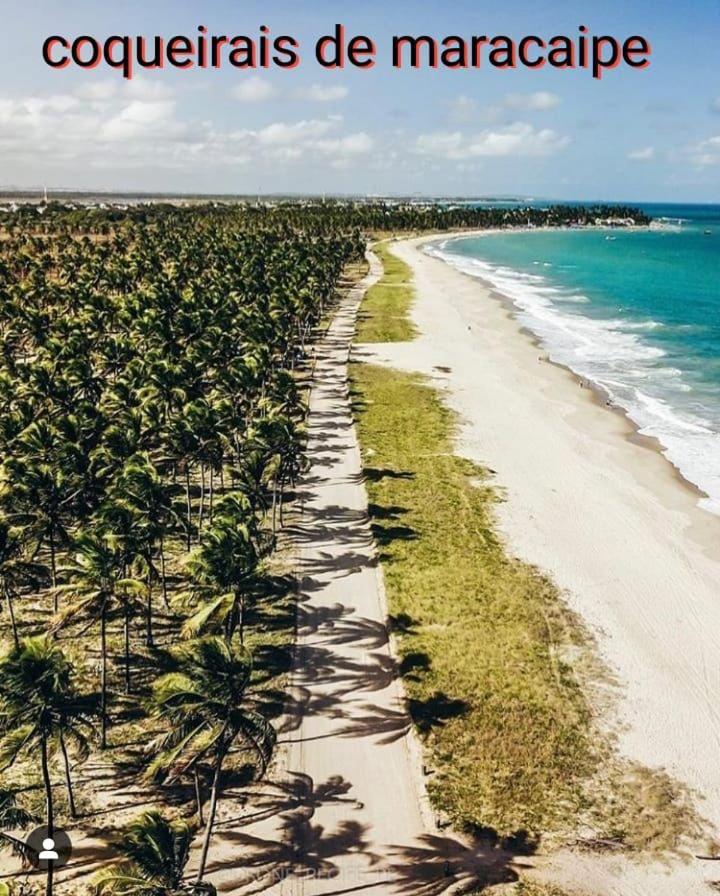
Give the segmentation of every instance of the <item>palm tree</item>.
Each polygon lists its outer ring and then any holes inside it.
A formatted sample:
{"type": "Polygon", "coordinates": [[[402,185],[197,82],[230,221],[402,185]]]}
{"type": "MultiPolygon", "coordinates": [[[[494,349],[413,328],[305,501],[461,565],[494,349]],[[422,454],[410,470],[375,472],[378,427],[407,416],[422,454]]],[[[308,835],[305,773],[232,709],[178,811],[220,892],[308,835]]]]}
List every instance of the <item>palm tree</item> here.
{"type": "Polygon", "coordinates": [[[143,584],[134,579],[123,578],[123,565],[121,553],[105,536],[82,532],[75,541],[76,551],[73,564],[68,568],[70,583],[60,587],[76,600],[58,616],[52,630],[57,631],[71,624],[84,624],[85,629],[99,622],[101,667],[100,678],[101,704],[100,708],[101,728],[101,748],[106,748],[108,723],[107,706],[107,623],[115,611],[125,612],[125,604],[131,594],[142,591],[143,584]]]}
{"type": "Polygon", "coordinates": [[[27,585],[38,585],[46,568],[26,557],[26,546],[25,533],[22,528],[10,525],[6,518],[0,518],[0,599],[4,599],[10,619],[14,645],[19,647],[19,637],[14,608],[14,600],[20,588],[27,585]]]}
{"type": "Polygon", "coordinates": [[[152,773],[165,775],[167,781],[171,781],[191,771],[203,760],[210,762],[213,769],[210,802],[197,879],[200,884],[204,874],[220,791],[223,764],[233,749],[251,753],[257,764],[259,777],[264,774],[273,751],[276,738],[274,729],[258,709],[259,701],[248,692],[252,668],[247,652],[238,651],[221,638],[209,637],[182,646],[175,651],[180,670],[165,675],[156,681],[150,703],[151,714],[165,723],[167,732],[151,744],[150,749],[158,755],[151,767],[152,773]]]}
{"type": "Polygon", "coordinates": [[[204,630],[214,632],[223,631],[229,641],[237,629],[243,643],[247,600],[258,590],[261,559],[272,547],[268,533],[262,530],[248,498],[241,492],[227,494],[219,503],[213,524],[203,533],[200,544],[187,558],[186,567],[192,581],[191,590],[206,601],[183,626],[183,637],[193,637],[204,630]]]}
{"type": "MultiPolygon", "coordinates": [[[[34,421],[18,438],[14,451],[3,463],[0,490],[0,499],[11,522],[27,527],[37,540],[38,547],[48,544],[50,567],[53,589],[57,584],[57,556],[59,547],[68,540],[68,521],[78,489],[78,482],[68,462],[67,442],[61,432],[44,421],[34,421]]],[[[57,591],[55,597],[57,611],[57,591]]]]}
{"type": "MultiPolygon", "coordinates": [[[[73,670],[63,653],[47,636],[23,639],[19,647],[14,647],[0,659],[0,770],[6,770],[24,754],[35,758],[39,755],[45,795],[48,835],[52,837],[54,829],[54,812],[53,789],[50,774],[50,759],[58,744],[68,738],[72,738],[85,748],[92,733],[89,713],[83,708],[73,688],[72,679],[73,670]]],[[[46,894],[50,896],[53,886],[53,871],[51,862],[47,871],[46,894]]],[[[66,765],[66,777],[70,781],[70,770],[66,765]]]]}
{"type": "Polygon", "coordinates": [[[29,859],[30,850],[25,841],[12,835],[8,832],[26,828],[32,823],[38,823],[39,819],[19,804],[17,798],[17,794],[13,789],[4,788],[0,790],[0,848],[4,845],[8,846],[14,854],[21,857],[25,860],[29,859]]]}
{"type": "Polygon", "coordinates": [[[123,860],[111,867],[100,872],[93,883],[96,896],[174,896],[179,893],[190,892],[193,888],[183,880],[195,832],[194,828],[181,820],[168,820],[159,811],[147,811],[126,826],[121,836],[114,844],[115,849],[123,856],[123,860]]]}
{"type": "Polygon", "coordinates": [[[171,489],[163,481],[157,469],[146,452],[133,455],[125,463],[113,486],[111,500],[118,502],[138,518],[137,534],[138,544],[146,566],[147,584],[147,644],[152,645],[152,584],[155,573],[155,553],[157,549],[159,564],[159,576],[164,600],[167,607],[167,592],[165,562],[165,540],[169,532],[179,521],[173,503],[171,489]]]}

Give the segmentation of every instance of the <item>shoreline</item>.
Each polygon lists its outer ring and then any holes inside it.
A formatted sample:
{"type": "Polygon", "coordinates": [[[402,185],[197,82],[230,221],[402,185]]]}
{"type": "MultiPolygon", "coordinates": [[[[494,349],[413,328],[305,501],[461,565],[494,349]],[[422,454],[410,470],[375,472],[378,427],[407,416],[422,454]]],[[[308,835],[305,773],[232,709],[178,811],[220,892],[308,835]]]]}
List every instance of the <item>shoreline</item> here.
{"type": "MultiPolygon", "coordinates": [[[[565,373],[587,396],[598,407],[612,414],[623,422],[625,429],[624,437],[628,443],[641,447],[662,459],[670,476],[693,498],[695,508],[702,516],[691,522],[692,536],[698,545],[713,559],[720,560],[720,541],[715,534],[705,532],[704,518],[709,517],[720,523],[720,515],[701,506],[700,500],[710,498],[708,494],[681,471],[666,454],[667,449],[657,436],[643,434],[627,409],[616,403],[608,403],[609,396],[600,384],[582,377],[567,364],[550,358],[547,347],[540,337],[518,319],[519,310],[513,299],[481,276],[471,275],[457,269],[442,259],[437,259],[460,275],[478,283],[487,291],[492,299],[504,307],[510,320],[514,323],[519,333],[535,348],[544,355],[541,361],[565,373]]],[[[454,239],[475,236],[490,236],[500,233],[526,233],[536,231],[561,231],[573,229],[564,227],[538,227],[534,228],[516,228],[450,232],[446,235],[411,238],[413,245],[419,248],[440,239],[454,239]]],[[[612,230],[616,228],[598,225],[589,225],[581,230],[612,230]]],[[[627,226],[625,230],[646,230],[644,226],[627,226]]]]}
{"type": "MultiPolygon", "coordinates": [[[[497,527],[510,553],[548,573],[595,640],[599,656],[616,682],[610,686],[610,708],[597,706],[600,723],[616,739],[620,754],[649,768],[663,769],[693,794],[698,813],[716,830],[720,829],[720,716],[714,705],[720,682],[720,606],[718,598],[720,571],[716,546],[720,519],[697,505],[697,493],[619,408],[612,414],[593,390],[579,388],[579,378],[564,365],[539,361],[536,338],[516,320],[510,301],[484,283],[421,251],[422,244],[438,239],[436,235],[393,242],[390,249],[412,268],[416,292],[410,318],[420,334],[413,342],[355,346],[356,359],[427,375],[461,421],[455,441],[458,453],[488,468],[501,499],[496,506],[497,527]]],[[[649,872],[626,857],[584,857],[572,852],[565,863],[555,855],[547,860],[568,884],[583,884],[589,872],[600,893],[647,892],[649,872]]],[[[692,861],[666,864],[650,862],[653,893],[704,892],[714,864],[692,861]]],[[[693,843],[692,853],[706,853],[701,843],[693,843]]]]}

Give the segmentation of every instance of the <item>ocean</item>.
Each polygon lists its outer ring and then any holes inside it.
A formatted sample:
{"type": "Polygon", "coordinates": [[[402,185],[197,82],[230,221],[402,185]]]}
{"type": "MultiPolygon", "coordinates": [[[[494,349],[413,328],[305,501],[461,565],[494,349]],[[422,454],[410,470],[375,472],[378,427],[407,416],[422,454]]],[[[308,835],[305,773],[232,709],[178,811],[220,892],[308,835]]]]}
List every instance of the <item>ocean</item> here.
{"type": "Polygon", "coordinates": [[[666,456],[684,477],[708,496],[699,502],[707,510],[720,514],[720,206],[646,204],[641,207],[656,220],[649,230],[583,230],[507,232],[437,241],[425,249],[465,272],[487,281],[514,303],[519,322],[537,336],[550,357],[601,389],[614,404],[623,408],[642,434],[657,438],[666,456]]]}

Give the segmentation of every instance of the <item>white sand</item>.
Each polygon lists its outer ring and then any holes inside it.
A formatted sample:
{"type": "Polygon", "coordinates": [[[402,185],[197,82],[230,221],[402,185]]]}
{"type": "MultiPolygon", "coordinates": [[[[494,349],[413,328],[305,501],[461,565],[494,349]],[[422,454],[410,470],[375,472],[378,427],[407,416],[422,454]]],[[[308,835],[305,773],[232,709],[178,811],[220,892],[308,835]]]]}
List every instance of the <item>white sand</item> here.
{"type": "MultiPolygon", "coordinates": [[[[358,347],[358,357],[428,374],[446,391],[448,404],[460,414],[459,452],[496,471],[495,481],[508,499],[498,507],[499,525],[512,552],[550,573],[597,638],[600,653],[618,679],[617,711],[621,753],[652,767],[661,767],[698,793],[698,809],[715,826],[720,828],[720,561],[720,520],[696,507],[697,498],[658,452],[632,437],[632,428],[622,416],[603,407],[569,372],[538,358],[545,356],[496,296],[480,282],[419,251],[420,239],[397,244],[394,251],[413,268],[417,295],[412,314],[421,335],[411,343],[358,347]]],[[[719,863],[694,861],[682,865],[637,867],[623,859],[556,857],[554,875],[598,894],[683,894],[715,892],[701,882],[720,878],[719,863]]]]}

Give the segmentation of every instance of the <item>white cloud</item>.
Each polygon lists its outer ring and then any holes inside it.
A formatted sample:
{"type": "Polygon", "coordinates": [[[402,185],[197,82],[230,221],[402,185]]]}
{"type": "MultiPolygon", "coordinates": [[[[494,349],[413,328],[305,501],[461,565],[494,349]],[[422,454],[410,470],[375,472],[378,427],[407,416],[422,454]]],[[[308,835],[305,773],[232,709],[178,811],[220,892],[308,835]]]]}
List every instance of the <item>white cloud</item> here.
{"type": "Polygon", "coordinates": [[[464,123],[471,120],[476,116],[478,108],[477,103],[473,98],[463,94],[458,96],[457,98],[450,102],[450,115],[453,120],[464,123]]]}
{"type": "Polygon", "coordinates": [[[539,91],[526,94],[515,93],[507,94],[504,99],[504,105],[510,109],[529,111],[541,111],[554,108],[560,104],[560,98],[555,94],[545,91],[539,91]]]}
{"type": "Polygon", "coordinates": [[[450,120],[462,124],[474,121],[487,125],[502,123],[511,123],[518,112],[543,112],[557,107],[561,101],[557,95],[546,91],[540,91],[531,93],[508,93],[497,103],[482,105],[474,98],[463,93],[448,103],[450,120]]]}
{"type": "MultiPolygon", "coordinates": [[[[231,91],[231,95],[242,102],[259,103],[283,98],[283,93],[278,87],[267,80],[257,76],[251,76],[234,87],[231,91]]],[[[320,103],[331,102],[343,99],[348,95],[348,88],[341,85],[331,85],[325,86],[316,83],[308,86],[297,88],[284,96],[297,100],[320,103]]]]}
{"type": "Polygon", "coordinates": [[[317,141],[316,145],[321,151],[332,154],[343,155],[356,155],[365,154],[371,151],[374,146],[374,140],[365,132],[358,132],[358,133],[347,135],[343,137],[317,141]]]}
{"type": "Polygon", "coordinates": [[[648,161],[654,158],[655,154],[655,148],[651,146],[641,148],[628,152],[627,157],[629,160],[638,161],[648,161]]]}
{"type": "Polygon", "coordinates": [[[331,117],[327,119],[302,120],[294,123],[276,122],[257,131],[246,131],[247,136],[254,137],[262,145],[279,145],[304,142],[315,139],[333,129],[337,125],[339,118],[331,117]]]}
{"type": "Polygon", "coordinates": [[[75,91],[77,96],[83,99],[95,101],[106,101],[117,95],[119,87],[118,82],[105,80],[80,85],[75,91]]]}
{"type": "Polygon", "coordinates": [[[256,76],[252,76],[238,84],[231,90],[231,94],[237,99],[243,102],[257,103],[264,102],[274,99],[279,95],[279,89],[268,81],[256,76]]]}
{"type": "Polygon", "coordinates": [[[372,140],[367,134],[343,133],[343,116],[333,115],[290,121],[279,120],[261,127],[235,130],[231,127],[217,128],[212,121],[198,121],[182,113],[179,100],[173,92],[159,82],[138,82],[97,82],[83,85],[72,93],[18,98],[0,97],[0,156],[6,162],[27,167],[29,171],[47,172],[53,169],[82,172],[97,168],[119,172],[129,169],[164,169],[190,171],[200,168],[247,165],[292,164],[301,159],[306,163],[339,166],[372,148],[372,140]]]}
{"type": "Polygon", "coordinates": [[[375,145],[372,137],[364,132],[346,134],[338,133],[343,121],[342,116],[329,116],[322,119],[308,119],[290,123],[276,122],[256,130],[242,130],[231,133],[232,140],[243,145],[252,155],[258,153],[265,159],[287,162],[314,156],[327,157],[334,166],[340,167],[346,164],[353,158],[371,152],[375,145]]]}
{"type": "Polygon", "coordinates": [[[340,85],[330,86],[323,86],[319,84],[313,84],[307,87],[301,87],[296,89],[293,94],[297,99],[315,102],[328,102],[340,100],[344,98],[348,95],[348,88],[340,85]]]}
{"type": "Polygon", "coordinates": [[[720,135],[718,135],[699,142],[687,148],[690,160],[698,167],[704,167],[720,165],[720,135]]]}
{"type": "Polygon", "coordinates": [[[570,141],[568,137],[562,136],[550,129],[536,129],[528,123],[517,122],[506,127],[484,130],[476,134],[467,135],[459,131],[451,132],[437,132],[418,136],[415,146],[418,153],[457,161],[481,157],[538,156],[550,155],[564,148],[570,141]]]}
{"type": "Polygon", "coordinates": [[[99,130],[99,139],[111,141],[125,141],[164,138],[181,133],[185,128],[182,124],[174,120],[175,102],[170,100],[152,101],[135,100],[122,108],[120,112],[108,120],[99,130]]]}

